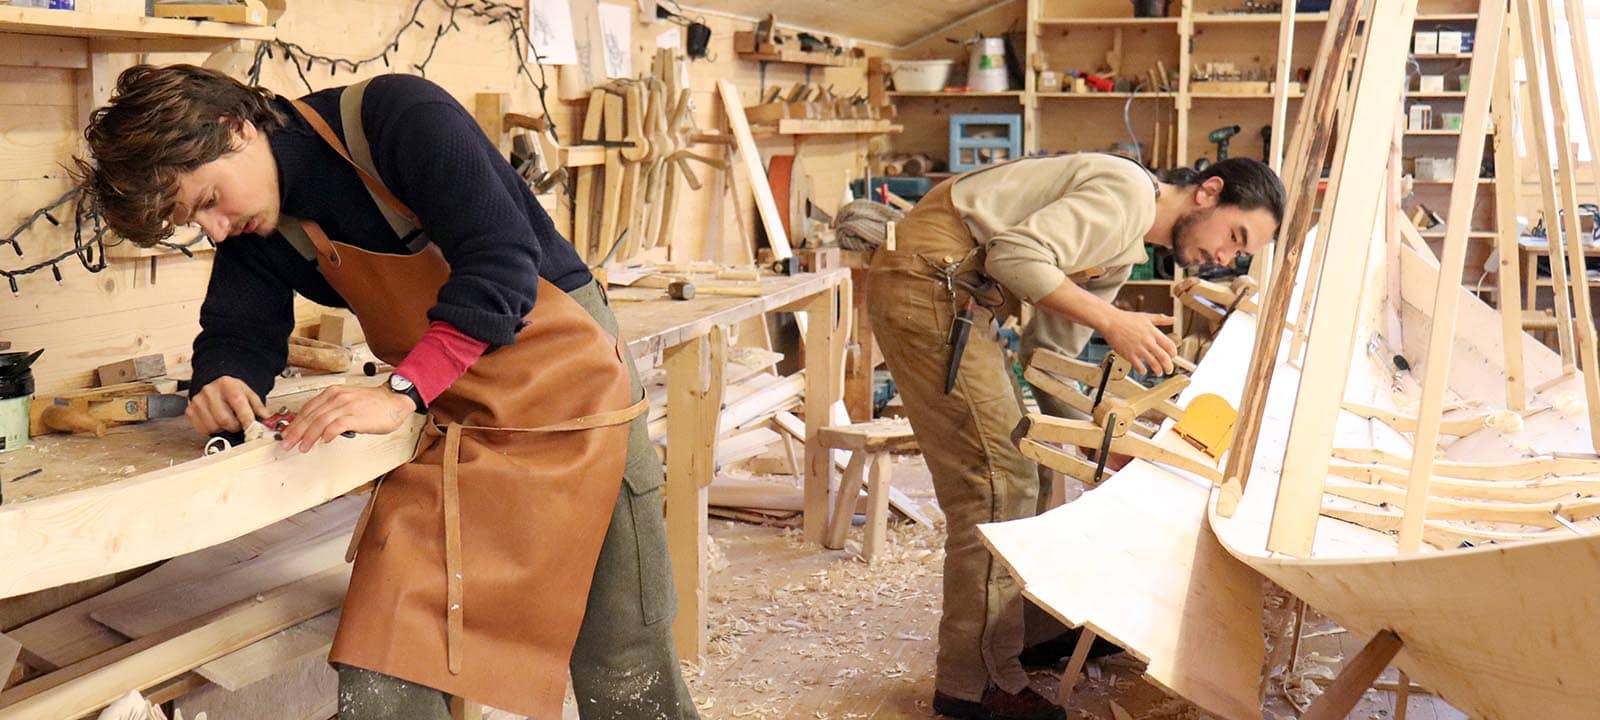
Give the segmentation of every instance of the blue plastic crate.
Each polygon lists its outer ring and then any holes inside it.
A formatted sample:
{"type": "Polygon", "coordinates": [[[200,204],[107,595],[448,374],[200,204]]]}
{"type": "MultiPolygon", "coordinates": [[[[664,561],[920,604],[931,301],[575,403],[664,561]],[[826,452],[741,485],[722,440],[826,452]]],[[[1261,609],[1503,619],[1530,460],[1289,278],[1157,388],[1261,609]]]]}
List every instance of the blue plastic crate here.
{"type": "Polygon", "coordinates": [[[958,114],[949,117],[949,170],[956,173],[969,171],[993,163],[1022,157],[1021,114],[958,114]]]}

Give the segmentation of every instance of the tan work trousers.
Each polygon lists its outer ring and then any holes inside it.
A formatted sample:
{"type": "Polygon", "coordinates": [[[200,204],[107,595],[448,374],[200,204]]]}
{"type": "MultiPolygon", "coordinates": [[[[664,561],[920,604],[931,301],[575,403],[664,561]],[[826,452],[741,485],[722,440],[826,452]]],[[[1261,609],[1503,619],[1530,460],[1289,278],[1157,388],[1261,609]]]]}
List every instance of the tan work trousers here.
{"type": "Polygon", "coordinates": [[[873,262],[869,311],[873,327],[930,470],[938,500],[947,520],[943,582],[944,596],[936,664],[936,690],[956,698],[978,701],[991,683],[1012,694],[1027,686],[1028,678],[1017,658],[1023,646],[1023,600],[1017,583],[982,543],[976,525],[1036,515],[1041,488],[1035,464],[1022,456],[1010,437],[1023,415],[1019,391],[991,327],[992,314],[978,308],[952,392],[943,391],[951,350],[946,341],[958,302],[965,302],[966,294],[931,279],[919,256],[939,264],[966,259],[966,276],[973,276],[982,263],[970,253],[975,243],[949,201],[949,182],[932,191],[897,228],[900,250],[878,252],[873,262]]]}

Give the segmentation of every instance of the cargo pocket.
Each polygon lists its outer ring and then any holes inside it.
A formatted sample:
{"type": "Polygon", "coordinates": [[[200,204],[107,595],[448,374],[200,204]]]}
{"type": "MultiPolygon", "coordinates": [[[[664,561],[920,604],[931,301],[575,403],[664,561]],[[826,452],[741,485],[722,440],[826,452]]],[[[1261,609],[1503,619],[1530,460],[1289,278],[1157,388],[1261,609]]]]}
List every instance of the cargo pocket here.
{"type": "Polygon", "coordinates": [[[656,448],[649,438],[648,421],[649,412],[629,422],[627,456],[624,473],[625,488],[635,496],[640,496],[660,489],[664,484],[664,470],[656,448]]]}
{"type": "Polygon", "coordinates": [[[628,493],[628,501],[634,533],[638,563],[641,615],[645,625],[653,625],[674,615],[676,608],[676,599],[668,552],[662,491],[658,488],[645,493],[628,493]]]}

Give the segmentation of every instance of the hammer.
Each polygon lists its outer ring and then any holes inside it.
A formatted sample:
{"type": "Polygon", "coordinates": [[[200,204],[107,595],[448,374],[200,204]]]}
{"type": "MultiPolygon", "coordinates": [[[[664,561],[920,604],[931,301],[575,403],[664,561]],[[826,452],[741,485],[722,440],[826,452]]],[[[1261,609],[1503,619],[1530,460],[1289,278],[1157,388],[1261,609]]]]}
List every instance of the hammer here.
{"type": "Polygon", "coordinates": [[[696,293],[695,286],[690,282],[686,280],[676,280],[669,283],[666,288],[669,298],[680,301],[693,299],[696,293]]]}

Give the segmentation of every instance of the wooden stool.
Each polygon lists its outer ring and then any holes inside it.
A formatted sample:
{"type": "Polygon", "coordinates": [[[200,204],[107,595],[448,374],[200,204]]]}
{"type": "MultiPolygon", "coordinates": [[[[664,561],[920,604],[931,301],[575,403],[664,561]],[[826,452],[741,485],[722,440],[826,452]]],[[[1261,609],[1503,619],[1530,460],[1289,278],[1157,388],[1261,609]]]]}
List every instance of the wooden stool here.
{"type": "Polygon", "coordinates": [[[851,451],[851,457],[839,483],[824,545],[831,549],[842,549],[854,515],[855,505],[861,489],[865,484],[868,492],[863,556],[870,564],[882,549],[887,525],[892,451],[916,450],[917,445],[908,422],[891,422],[880,421],[822,428],[818,438],[825,449],[851,451]]]}

